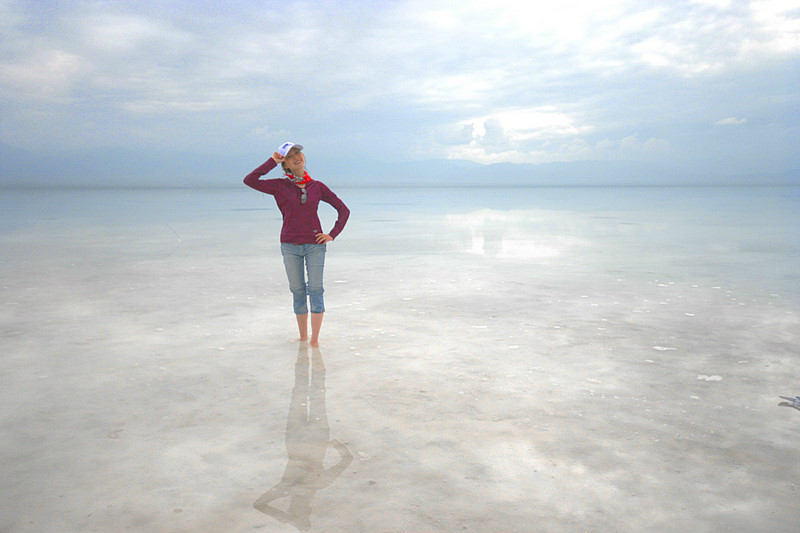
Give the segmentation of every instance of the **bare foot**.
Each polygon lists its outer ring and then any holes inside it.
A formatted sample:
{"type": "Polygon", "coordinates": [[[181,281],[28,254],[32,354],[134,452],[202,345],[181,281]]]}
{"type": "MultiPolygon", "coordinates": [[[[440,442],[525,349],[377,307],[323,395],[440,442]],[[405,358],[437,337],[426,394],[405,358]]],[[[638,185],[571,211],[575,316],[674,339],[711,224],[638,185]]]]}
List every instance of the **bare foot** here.
{"type": "Polygon", "coordinates": [[[308,337],[302,337],[294,339],[295,342],[304,342],[308,341],[308,337]]]}
{"type": "Polygon", "coordinates": [[[309,343],[311,347],[319,347],[319,340],[317,339],[312,339],[309,343]]]}

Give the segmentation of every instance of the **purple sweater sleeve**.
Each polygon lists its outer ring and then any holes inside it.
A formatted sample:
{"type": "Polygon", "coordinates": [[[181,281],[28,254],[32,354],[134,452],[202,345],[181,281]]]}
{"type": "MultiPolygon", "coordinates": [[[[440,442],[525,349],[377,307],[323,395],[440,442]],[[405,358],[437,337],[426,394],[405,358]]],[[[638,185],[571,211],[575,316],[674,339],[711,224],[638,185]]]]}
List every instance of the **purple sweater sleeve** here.
{"type": "Polygon", "coordinates": [[[338,214],[337,219],[332,230],[330,231],[329,235],[334,239],[339,235],[344,228],[350,215],[350,211],[344,203],[326,186],[322,183],[318,182],[322,189],[322,194],[321,199],[335,208],[338,214]]]}
{"type": "Polygon", "coordinates": [[[260,180],[259,178],[267,173],[277,166],[277,163],[270,157],[266,162],[259,166],[244,178],[244,184],[263,193],[274,194],[275,180],[260,180]]]}
{"type": "MultiPolygon", "coordinates": [[[[295,191],[286,186],[286,181],[282,179],[271,179],[265,180],[259,179],[276,167],[277,163],[271,158],[244,177],[244,184],[256,190],[274,196],[283,217],[283,224],[281,232],[281,242],[308,243],[314,243],[314,235],[308,228],[321,228],[315,205],[313,211],[293,204],[299,199],[299,191],[295,191]]],[[[338,214],[336,222],[329,234],[334,239],[342,232],[351,212],[347,207],[324,183],[317,181],[313,184],[320,189],[321,194],[318,198],[334,207],[338,214]]]]}

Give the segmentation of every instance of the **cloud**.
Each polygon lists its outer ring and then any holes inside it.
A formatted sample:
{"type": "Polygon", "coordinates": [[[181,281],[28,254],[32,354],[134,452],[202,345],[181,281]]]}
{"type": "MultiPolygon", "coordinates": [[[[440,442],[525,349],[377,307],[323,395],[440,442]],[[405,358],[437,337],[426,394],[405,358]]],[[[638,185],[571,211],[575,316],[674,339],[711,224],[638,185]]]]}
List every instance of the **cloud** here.
{"type": "Polygon", "coordinates": [[[429,97],[435,105],[445,99],[470,105],[501,93],[512,93],[514,86],[525,85],[531,93],[579,73],[602,76],[634,71],[643,67],[689,77],[715,72],[720,73],[776,55],[797,50],[798,29],[775,2],[754,2],[751,7],[733,7],[724,2],[674,3],[653,6],[643,2],[593,1],[566,0],[558,3],[509,0],[500,8],[475,0],[457,2],[413,2],[406,4],[418,14],[411,17],[412,25],[434,41],[421,86],[420,100],[429,97]],[[456,51],[442,54],[441,50],[461,50],[461,57],[456,51]]]}
{"type": "Polygon", "coordinates": [[[573,160],[588,154],[585,141],[581,138],[594,130],[592,126],[579,123],[576,118],[554,107],[513,108],[499,110],[491,115],[471,118],[452,125],[452,132],[471,133],[469,138],[462,137],[462,143],[452,143],[442,148],[445,157],[451,159],[465,159],[482,163],[510,162],[514,163],[531,162],[544,162],[573,160]]]}
{"type": "Polygon", "coordinates": [[[624,150],[630,152],[659,153],[667,151],[670,149],[670,143],[664,139],[654,138],[650,138],[645,141],[641,141],[638,139],[638,135],[631,135],[622,139],[619,143],[619,147],[624,150]]]}
{"type": "Polygon", "coordinates": [[[606,138],[596,141],[592,139],[593,128],[587,127],[558,130],[559,134],[550,134],[525,138],[518,136],[516,132],[507,130],[499,120],[495,118],[487,121],[483,128],[474,127],[471,141],[458,145],[441,147],[447,159],[463,159],[485,164],[505,162],[510,163],[541,163],[615,159],[634,160],[644,160],[654,158],[662,158],[674,152],[674,148],[670,142],[664,138],[650,137],[640,141],[638,133],[615,139],[606,138]]]}
{"type": "Polygon", "coordinates": [[[569,116],[551,109],[521,109],[501,111],[492,115],[468,119],[452,126],[452,131],[469,132],[469,137],[462,137],[461,142],[441,146],[441,152],[448,159],[463,159],[483,163],[511,162],[515,163],[565,160],[572,157],[565,152],[575,152],[567,145],[574,145],[581,132],[591,130],[586,126],[580,127],[575,125],[569,116]]]}
{"type": "Polygon", "coordinates": [[[268,2],[233,1],[220,8],[208,3],[202,12],[187,0],[167,0],[158,3],[112,2],[46,3],[0,0],[0,28],[4,35],[0,57],[0,139],[25,148],[126,144],[225,150],[261,147],[267,132],[285,132],[288,138],[315,137],[333,153],[356,142],[377,157],[402,158],[440,157],[485,162],[537,162],[660,156],[671,153],[702,124],[741,125],[735,133],[746,131],[765,117],[785,117],[784,109],[798,91],[789,83],[776,100],[765,94],[767,82],[752,90],[762,73],[786,72],[800,51],[797,2],[774,0],[689,0],[674,2],[567,0],[556,2],[509,0],[498,7],[481,0],[412,0],[393,2],[286,2],[279,12],[268,2]],[[733,109],[750,119],[724,118],[733,109]]]}
{"type": "Polygon", "coordinates": [[[454,145],[461,145],[470,143],[474,137],[474,126],[469,123],[460,126],[450,127],[445,126],[436,128],[434,136],[434,141],[438,144],[447,146],[454,145]]]}
{"type": "Polygon", "coordinates": [[[718,9],[725,9],[729,7],[731,3],[731,0],[691,0],[691,2],[696,4],[714,7],[718,9]]]}
{"type": "Polygon", "coordinates": [[[764,55],[785,54],[800,52],[800,3],[796,0],[755,0],[750,3],[750,9],[749,18],[754,27],[754,31],[746,39],[743,45],[743,49],[764,55]]]}
{"type": "Polygon", "coordinates": [[[88,66],[82,58],[66,51],[45,49],[36,52],[28,57],[26,61],[0,63],[0,86],[7,97],[28,100],[32,97],[39,99],[61,99],[69,95],[79,77],[88,70],[88,66]]]}
{"type": "Polygon", "coordinates": [[[198,45],[199,39],[189,31],[177,27],[169,21],[139,14],[96,12],[87,14],[81,21],[80,27],[76,29],[85,41],[85,45],[100,55],[122,55],[129,58],[143,53],[157,52],[160,57],[185,54],[190,47],[198,45]]]}
{"type": "Polygon", "coordinates": [[[747,123],[747,119],[741,119],[734,117],[729,117],[715,122],[714,125],[724,126],[739,125],[747,123]]]}

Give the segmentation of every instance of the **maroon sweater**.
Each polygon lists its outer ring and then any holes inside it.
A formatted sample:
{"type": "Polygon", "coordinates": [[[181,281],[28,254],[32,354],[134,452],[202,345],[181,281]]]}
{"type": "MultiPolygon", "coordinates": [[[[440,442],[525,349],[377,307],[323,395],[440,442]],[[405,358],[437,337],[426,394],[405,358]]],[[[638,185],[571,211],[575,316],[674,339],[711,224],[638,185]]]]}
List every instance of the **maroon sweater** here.
{"type": "Polygon", "coordinates": [[[316,234],[321,233],[321,224],[317,213],[318,205],[321,200],[331,205],[337,210],[338,216],[334,226],[328,234],[334,239],[341,233],[348,219],[350,212],[344,203],[322,182],[314,180],[306,183],[307,199],[305,204],[301,203],[302,188],[285,178],[261,180],[260,178],[278,165],[271,157],[243,179],[245,184],[259,191],[273,196],[283,216],[283,224],[280,237],[280,243],[309,244],[316,243],[316,234]]]}

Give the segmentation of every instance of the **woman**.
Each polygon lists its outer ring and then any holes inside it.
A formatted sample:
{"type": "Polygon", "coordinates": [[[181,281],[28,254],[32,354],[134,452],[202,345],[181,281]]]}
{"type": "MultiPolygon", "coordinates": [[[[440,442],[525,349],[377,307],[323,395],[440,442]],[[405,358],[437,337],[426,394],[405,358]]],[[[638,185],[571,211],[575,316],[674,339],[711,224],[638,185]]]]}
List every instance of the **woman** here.
{"type": "Polygon", "coordinates": [[[283,222],[280,238],[282,254],[293,298],[294,311],[296,315],[301,341],[308,340],[308,299],[311,307],[311,346],[317,347],[324,313],[323,288],[323,273],[326,244],[334,240],[342,231],[351,213],[344,203],[322,182],[312,180],[305,168],[306,161],[300,145],[286,141],[267,161],[245,177],[244,183],[261,192],[273,195],[282,214],[283,222]],[[320,199],[337,209],[338,216],[335,225],[329,233],[322,233],[317,210],[320,199]],[[285,174],[284,178],[263,180],[259,179],[280,163],[285,174]],[[304,273],[304,264],[308,274],[307,283],[304,273]]]}

